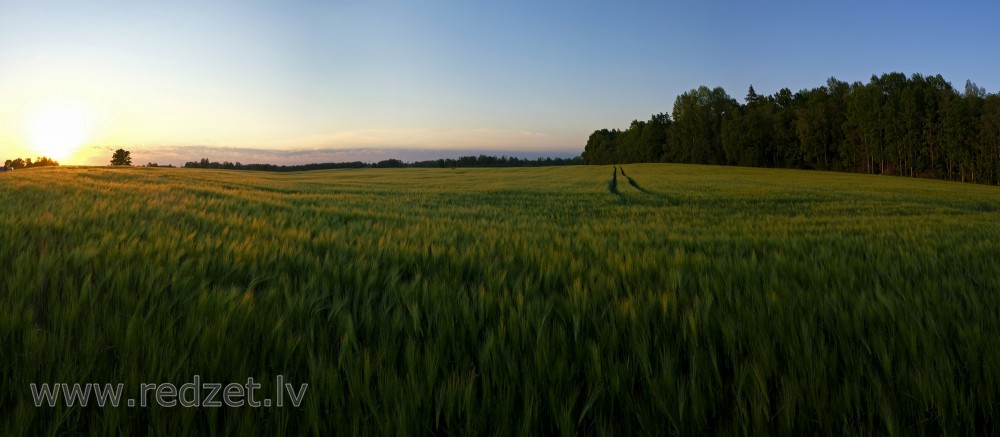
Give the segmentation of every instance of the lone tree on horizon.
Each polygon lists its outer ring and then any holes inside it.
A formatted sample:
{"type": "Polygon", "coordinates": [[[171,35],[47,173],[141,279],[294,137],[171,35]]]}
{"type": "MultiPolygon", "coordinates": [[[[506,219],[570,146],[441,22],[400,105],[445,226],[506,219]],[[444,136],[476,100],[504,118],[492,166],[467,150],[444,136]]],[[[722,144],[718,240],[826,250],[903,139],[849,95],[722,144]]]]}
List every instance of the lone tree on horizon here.
{"type": "Polygon", "coordinates": [[[130,152],[123,149],[119,149],[115,151],[111,160],[111,165],[116,166],[131,166],[131,161],[130,152]]]}

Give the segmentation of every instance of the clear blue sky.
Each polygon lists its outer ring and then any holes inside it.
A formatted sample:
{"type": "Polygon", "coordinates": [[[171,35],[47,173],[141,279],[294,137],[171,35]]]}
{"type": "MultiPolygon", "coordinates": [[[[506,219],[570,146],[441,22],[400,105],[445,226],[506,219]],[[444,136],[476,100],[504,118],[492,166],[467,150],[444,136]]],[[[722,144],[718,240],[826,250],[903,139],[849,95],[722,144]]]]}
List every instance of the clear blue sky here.
{"type": "Polygon", "coordinates": [[[0,145],[7,156],[80,146],[62,159],[82,163],[102,163],[108,147],[130,147],[137,161],[158,160],[177,163],[204,157],[245,162],[323,160],[325,151],[338,148],[337,160],[352,158],[353,150],[368,158],[402,149],[440,155],[443,150],[578,153],[593,129],[624,127],[633,119],[670,111],[676,95],[701,85],[720,86],[741,100],[750,84],[761,94],[820,86],[831,76],[851,82],[886,72],[940,74],[959,87],[969,78],[993,93],[1000,89],[998,5],[988,2],[769,2],[702,1],[680,2],[459,1],[403,2],[363,1],[169,1],[44,1],[4,2],[0,16],[0,145]],[[66,124],[85,126],[60,136],[62,146],[32,145],[39,131],[66,124]]]}

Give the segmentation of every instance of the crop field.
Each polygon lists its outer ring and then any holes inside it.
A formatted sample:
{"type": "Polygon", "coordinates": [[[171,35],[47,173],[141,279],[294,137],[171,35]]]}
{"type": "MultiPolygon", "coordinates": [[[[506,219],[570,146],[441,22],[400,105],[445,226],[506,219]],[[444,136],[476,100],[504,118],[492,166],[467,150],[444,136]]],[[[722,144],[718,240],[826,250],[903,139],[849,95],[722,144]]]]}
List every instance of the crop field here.
{"type": "Polygon", "coordinates": [[[987,434],[1000,428],[1000,189],[989,186],[853,174],[665,164],[488,169],[379,169],[276,173],[144,168],[43,168],[0,173],[0,428],[8,435],[87,434],[251,435],[298,434],[479,435],[539,434],[690,435],[723,434],[987,434]],[[33,405],[29,383],[123,383],[129,397],[144,383],[188,383],[197,374],[202,381],[245,382],[251,376],[272,392],[276,375],[309,387],[299,407],[188,408],[33,405]]]}

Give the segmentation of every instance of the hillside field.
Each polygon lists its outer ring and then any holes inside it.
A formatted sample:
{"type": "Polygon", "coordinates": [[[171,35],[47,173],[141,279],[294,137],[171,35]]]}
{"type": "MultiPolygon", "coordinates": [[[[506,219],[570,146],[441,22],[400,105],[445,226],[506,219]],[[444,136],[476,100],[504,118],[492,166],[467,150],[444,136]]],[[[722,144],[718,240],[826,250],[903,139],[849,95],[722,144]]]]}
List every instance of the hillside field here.
{"type": "Polygon", "coordinates": [[[149,168],[42,168],[0,173],[0,427],[7,435],[86,434],[254,435],[294,434],[648,434],[989,434],[1000,426],[1000,187],[856,174],[667,164],[629,165],[540,168],[335,170],[291,173],[149,168]],[[125,395],[134,395],[141,383],[187,383],[194,377],[223,383],[259,380],[267,394],[277,374],[293,384],[310,384],[299,408],[34,407],[29,383],[125,383],[125,395]]]}

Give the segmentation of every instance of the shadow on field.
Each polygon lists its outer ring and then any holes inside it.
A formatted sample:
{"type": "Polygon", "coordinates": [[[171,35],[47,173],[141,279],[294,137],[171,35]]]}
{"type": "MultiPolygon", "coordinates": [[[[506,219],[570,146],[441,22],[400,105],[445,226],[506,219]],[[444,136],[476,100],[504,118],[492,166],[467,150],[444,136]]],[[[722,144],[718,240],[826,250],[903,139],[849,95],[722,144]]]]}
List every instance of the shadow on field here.
{"type": "Polygon", "coordinates": [[[621,172],[623,176],[627,179],[629,184],[638,190],[645,193],[650,194],[655,194],[645,189],[638,184],[633,178],[629,176],[625,173],[624,168],[621,168],[621,172]]]}
{"type": "Polygon", "coordinates": [[[671,206],[679,204],[678,200],[664,194],[655,192],[644,188],[631,177],[627,175],[623,167],[613,166],[612,178],[608,182],[608,191],[617,196],[621,203],[630,204],[652,206],[671,206]],[[628,193],[624,193],[619,190],[617,176],[619,172],[628,182],[631,186],[645,195],[635,195],[628,193]]]}
{"type": "Polygon", "coordinates": [[[613,175],[608,184],[608,190],[613,194],[620,196],[620,194],[617,188],[617,167],[613,167],[613,175]]]}

